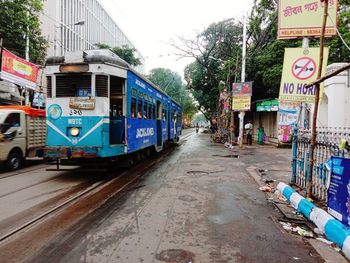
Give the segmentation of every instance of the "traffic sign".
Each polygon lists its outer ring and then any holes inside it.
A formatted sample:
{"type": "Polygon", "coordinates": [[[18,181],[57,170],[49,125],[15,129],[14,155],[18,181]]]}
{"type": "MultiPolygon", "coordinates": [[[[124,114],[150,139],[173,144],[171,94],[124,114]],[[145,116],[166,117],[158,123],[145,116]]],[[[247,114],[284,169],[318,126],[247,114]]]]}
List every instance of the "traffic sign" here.
{"type": "MultiPolygon", "coordinates": [[[[316,80],[317,74],[315,74],[319,66],[319,48],[286,48],[284,58],[279,97],[280,100],[289,101],[307,102],[312,103],[314,102],[315,86],[306,89],[306,85],[316,80]]],[[[324,56],[322,70],[322,75],[325,74],[327,64],[329,49],[324,47],[324,56]]],[[[322,96],[323,85],[321,83],[321,94],[322,96]]]]}
{"type": "Polygon", "coordinates": [[[316,71],[316,63],[312,58],[308,57],[302,57],[300,58],[299,58],[293,63],[292,68],[292,73],[297,79],[304,80],[308,79],[314,75],[316,71]]]}

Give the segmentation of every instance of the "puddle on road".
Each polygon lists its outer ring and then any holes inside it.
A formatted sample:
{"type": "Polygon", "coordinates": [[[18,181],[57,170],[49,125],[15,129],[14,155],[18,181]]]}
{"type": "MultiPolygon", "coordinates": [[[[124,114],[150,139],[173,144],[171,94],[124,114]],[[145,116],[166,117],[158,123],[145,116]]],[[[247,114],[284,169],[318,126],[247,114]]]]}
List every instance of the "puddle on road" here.
{"type": "Polygon", "coordinates": [[[167,249],[169,250],[164,250],[162,251],[158,254],[156,254],[156,259],[164,262],[183,263],[194,263],[195,261],[194,262],[195,255],[191,252],[181,249],[167,249]]]}
{"type": "Polygon", "coordinates": [[[251,152],[243,152],[245,153],[241,153],[241,155],[255,155],[255,153],[251,152]]]}
{"type": "Polygon", "coordinates": [[[181,199],[179,200],[190,202],[198,200],[194,197],[190,195],[181,195],[183,196],[179,196],[178,199],[181,199]]]}
{"type": "Polygon", "coordinates": [[[188,171],[187,174],[194,175],[207,175],[210,173],[206,171],[188,171]]]}
{"type": "Polygon", "coordinates": [[[238,154],[234,154],[224,155],[215,154],[211,156],[216,157],[231,158],[239,158],[239,155],[238,154]]]}

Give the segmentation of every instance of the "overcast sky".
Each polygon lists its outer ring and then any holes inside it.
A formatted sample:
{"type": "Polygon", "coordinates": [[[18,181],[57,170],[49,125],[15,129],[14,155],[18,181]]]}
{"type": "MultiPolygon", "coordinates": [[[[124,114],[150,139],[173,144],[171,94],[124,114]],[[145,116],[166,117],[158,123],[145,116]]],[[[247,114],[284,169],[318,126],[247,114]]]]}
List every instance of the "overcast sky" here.
{"type": "Polygon", "coordinates": [[[176,39],[176,36],[193,37],[195,33],[203,31],[206,27],[212,23],[221,21],[228,18],[237,18],[241,20],[244,13],[248,14],[252,5],[252,0],[218,0],[214,1],[204,0],[178,0],[174,1],[160,0],[129,0],[125,1],[111,0],[99,0],[118,25],[145,58],[146,62],[146,74],[152,69],[158,67],[168,68],[179,73],[182,77],[184,67],[192,61],[181,59],[173,55],[175,50],[167,44],[172,39],[176,39]]]}

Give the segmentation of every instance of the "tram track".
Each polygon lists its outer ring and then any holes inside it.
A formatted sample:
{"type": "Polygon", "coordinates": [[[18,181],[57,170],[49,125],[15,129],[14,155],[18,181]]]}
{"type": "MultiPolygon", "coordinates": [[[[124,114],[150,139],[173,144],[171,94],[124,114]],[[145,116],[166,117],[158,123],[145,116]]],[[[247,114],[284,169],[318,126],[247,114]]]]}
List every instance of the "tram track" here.
{"type": "Polygon", "coordinates": [[[7,232],[1,235],[0,240],[0,252],[4,259],[13,257],[25,259],[32,251],[36,251],[42,247],[60,233],[84,218],[100,207],[112,198],[121,195],[125,192],[130,190],[143,175],[153,166],[164,159],[173,150],[169,149],[165,149],[160,156],[153,157],[149,160],[144,161],[136,165],[127,171],[123,172],[116,177],[116,174],[110,175],[108,179],[95,183],[89,187],[71,196],[69,199],[63,200],[50,209],[43,212],[30,220],[19,225],[7,232]],[[35,242],[30,241],[35,240],[35,242]]]}
{"type": "MultiPolygon", "coordinates": [[[[92,192],[97,192],[111,184],[119,183],[117,181],[122,181],[121,177],[126,177],[130,173],[130,169],[120,174],[115,173],[100,181],[96,180],[90,180],[93,182],[85,182],[85,184],[89,184],[86,189],[81,190],[76,193],[70,193],[70,198],[62,198],[55,206],[45,210],[34,217],[23,223],[17,226],[8,228],[9,230],[3,234],[0,231],[0,245],[10,239],[17,234],[28,229],[32,226],[38,223],[58,211],[72,204],[92,192]]],[[[0,198],[14,193],[34,186],[43,183],[59,178],[62,174],[55,176],[52,178],[30,185],[0,196],[0,198]]],[[[137,176],[120,188],[119,192],[122,191],[136,180],[142,176],[142,173],[137,176]]],[[[191,132],[181,137],[180,144],[182,144],[186,139],[195,133],[191,132]]],[[[143,167],[143,171],[144,170],[154,165],[158,161],[158,157],[156,160],[149,163],[143,167]]],[[[138,169],[137,167],[142,166],[144,162],[139,164],[135,167],[131,168],[131,170],[138,169]]],[[[166,149],[162,152],[164,153],[169,152],[169,149],[166,149]]],[[[44,168],[42,167],[33,170],[38,170],[44,168]]],[[[77,185],[76,188],[80,188],[80,185],[77,185]]],[[[159,158],[162,159],[163,156],[159,158]]]]}

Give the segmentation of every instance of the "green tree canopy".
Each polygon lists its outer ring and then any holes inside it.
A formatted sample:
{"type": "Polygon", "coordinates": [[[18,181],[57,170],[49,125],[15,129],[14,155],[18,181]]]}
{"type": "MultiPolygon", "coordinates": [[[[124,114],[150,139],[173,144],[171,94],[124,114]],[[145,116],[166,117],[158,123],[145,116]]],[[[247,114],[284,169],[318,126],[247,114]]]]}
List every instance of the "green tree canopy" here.
{"type": "Polygon", "coordinates": [[[136,67],[137,66],[141,65],[141,62],[139,58],[137,58],[135,54],[136,50],[135,48],[131,48],[126,45],[124,45],[120,47],[113,47],[113,48],[106,44],[102,43],[97,43],[99,44],[95,44],[98,48],[103,49],[109,49],[114,53],[131,65],[136,67]]]}
{"type": "Polygon", "coordinates": [[[43,37],[41,33],[40,26],[39,14],[42,10],[43,6],[43,0],[14,0],[10,1],[6,0],[0,0],[0,15],[1,21],[0,32],[0,36],[3,40],[3,46],[10,51],[23,58],[25,57],[26,40],[27,34],[29,37],[29,53],[30,61],[37,64],[43,64],[45,60],[46,54],[47,42],[43,37]]]}
{"type": "Polygon", "coordinates": [[[165,92],[181,105],[183,109],[184,114],[190,119],[197,111],[197,107],[195,105],[194,101],[191,96],[189,91],[187,90],[182,82],[181,76],[177,73],[169,69],[161,68],[154,68],[147,77],[161,89],[165,92]]]}
{"type": "MultiPolygon", "coordinates": [[[[229,19],[221,22],[212,24],[193,39],[178,38],[180,42],[172,45],[178,50],[178,57],[192,57],[196,60],[185,68],[185,78],[192,93],[200,105],[202,110],[210,114],[215,113],[220,89],[219,81],[225,81],[228,88],[233,82],[240,82],[242,43],[242,23],[233,19],[229,19]]],[[[247,22],[247,39],[246,74],[245,79],[253,82],[253,101],[262,99],[278,97],[285,47],[301,47],[301,39],[277,40],[277,1],[267,0],[254,0],[253,8],[247,22]]],[[[335,36],[327,39],[324,44],[330,48],[329,63],[349,61],[350,52],[339,36],[335,36]]],[[[338,28],[345,42],[350,46],[350,32],[349,28],[350,18],[350,0],[339,0],[338,28]]],[[[310,47],[319,46],[319,38],[310,38],[310,47]]]]}
{"type": "Polygon", "coordinates": [[[233,19],[229,19],[218,23],[214,23],[201,33],[197,35],[195,40],[179,39],[181,44],[172,44],[179,52],[179,57],[192,57],[196,60],[185,68],[185,79],[187,83],[187,87],[198,102],[202,111],[206,112],[210,115],[215,112],[220,89],[219,83],[224,81],[227,88],[233,80],[234,81],[238,79],[240,57],[238,55],[240,51],[242,31],[242,25],[237,21],[233,19]]]}

